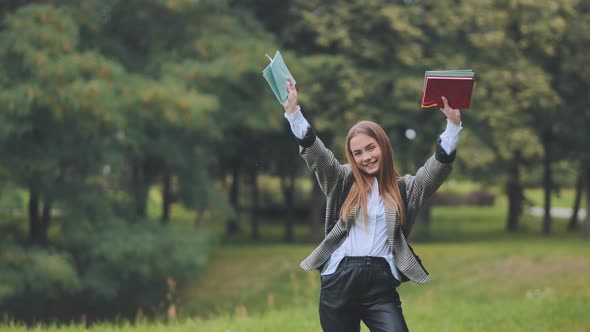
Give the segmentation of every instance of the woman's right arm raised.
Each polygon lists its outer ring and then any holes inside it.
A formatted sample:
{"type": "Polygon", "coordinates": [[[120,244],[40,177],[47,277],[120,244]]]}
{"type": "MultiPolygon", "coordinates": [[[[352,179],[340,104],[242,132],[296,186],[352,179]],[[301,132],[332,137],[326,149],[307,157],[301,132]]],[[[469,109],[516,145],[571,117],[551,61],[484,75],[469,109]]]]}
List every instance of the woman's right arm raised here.
{"type": "Polygon", "coordinates": [[[288,93],[288,97],[283,105],[285,110],[285,116],[290,122],[292,131],[297,139],[300,146],[300,154],[306,162],[308,166],[316,175],[319,184],[325,195],[329,195],[337,186],[342,180],[347,172],[346,167],[341,165],[330,150],[326,148],[320,139],[316,137],[315,133],[307,121],[303,116],[297,103],[297,90],[289,78],[287,87],[288,93]]]}

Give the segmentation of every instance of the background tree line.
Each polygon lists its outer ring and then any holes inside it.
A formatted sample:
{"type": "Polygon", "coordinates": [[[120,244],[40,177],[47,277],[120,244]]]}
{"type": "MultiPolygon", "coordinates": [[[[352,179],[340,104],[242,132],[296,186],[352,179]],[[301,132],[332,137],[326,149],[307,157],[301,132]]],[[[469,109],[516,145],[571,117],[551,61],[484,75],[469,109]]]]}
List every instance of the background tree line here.
{"type": "MultiPolygon", "coordinates": [[[[590,154],[586,148],[590,118],[590,65],[587,55],[590,42],[590,5],[582,0],[536,1],[378,1],[263,0],[29,1],[9,0],[0,4],[0,174],[2,219],[0,223],[0,310],[6,317],[29,320],[57,318],[67,320],[86,315],[93,319],[134,314],[140,307],[154,313],[169,305],[170,278],[180,282],[196,277],[206,266],[207,249],[214,238],[203,225],[223,224],[226,233],[244,232],[245,220],[252,239],[260,238],[261,212],[270,208],[260,184],[261,175],[280,179],[279,209],[286,242],[294,239],[294,224],[308,219],[312,241],[322,237],[322,196],[315,184],[298,200],[297,181],[308,176],[281,110],[261,76],[268,55],[280,48],[298,81],[303,111],[329,147],[344,161],[342,147],[347,128],[362,118],[379,122],[390,136],[403,173],[412,173],[433,150],[433,142],[445,125],[437,111],[417,111],[425,70],[473,68],[477,79],[471,110],[463,111],[465,125],[456,173],[487,186],[505,187],[508,200],[507,230],[516,232],[524,201],[523,189],[527,184],[542,185],[545,191],[544,234],[551,234],[550,194],[561,186],[576,186],[575,212],[584,193],[590,207],[590,154]],[[171,224],[171,204],[180,204],[193,212],[190,222],[171,224]],[[149,215],[150,192],[158,192],[158,218],[149,215]],[[403,134],[408,128],[417,131],[416,139],[408,141],[403,134]]],[[[586,216],[585,233],[590,236],[590,217],[586,216]]],[[[420,222],[428,226],[428,209],[420,222]]],[[[576,218],[572,218],[572,229],[580,228],[576,218]]]]}

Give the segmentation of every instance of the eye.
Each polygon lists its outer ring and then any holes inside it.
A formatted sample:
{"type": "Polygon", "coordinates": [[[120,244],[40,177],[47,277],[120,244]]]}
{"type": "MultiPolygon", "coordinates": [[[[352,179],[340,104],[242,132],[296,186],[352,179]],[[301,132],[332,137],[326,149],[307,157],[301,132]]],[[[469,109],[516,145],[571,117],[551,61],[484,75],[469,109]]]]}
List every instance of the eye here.
{"type": "Polygon", "coordinates": [[[368,149],[369,151],[373,151],[375,148],[375,146],[370,146],[368,149]]]}

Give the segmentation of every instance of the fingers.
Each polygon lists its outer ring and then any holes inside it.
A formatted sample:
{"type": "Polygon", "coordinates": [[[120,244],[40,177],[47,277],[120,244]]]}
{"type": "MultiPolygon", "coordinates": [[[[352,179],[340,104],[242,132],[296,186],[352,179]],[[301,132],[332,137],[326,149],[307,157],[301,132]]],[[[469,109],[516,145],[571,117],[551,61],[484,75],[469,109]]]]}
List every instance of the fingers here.
{"type": "Polygon", "coordinates": [[[450,107],[448,101],[446,97],[442,96],[441,98],[443,102],[444,106],[444,108],[440,108],[440,109],[451,122],[456,125],[460,125],[461,119],[461,114],[459,109],[454,109],[450,107]]]}
{"type": "Polygon", "coordinates": [[[297,91],[295,86],[291,78],[287,78],[287,89],[288,95],[286,100],[283,104],[283,106],[288,113],[292,113],[296,110],[297,100],[297,91]]]}
{"type": "Polygon", "coordinates": [[[455,111],[449,105],[448,101],[446,97],[442,96],[441,98],[443,102],[443,108],[440,108],[441,111],[447,115],[453,111],[455,111]]]}
{"type": "Polygon", "coordinates": [[[442,96],[443,104],[444,104],[444,108],[442,109],[445,113],[447,112],[456,113],[461,111],[458,109],[451,108],[446,97],[442,96]]]}
{"type": "Polygon", "coordinates": [[[295,86],[292,81],[291,78],[287,78],[288,82],[287,88],[289,93],[293,93],[295,96],[297,93],[295,86]]]}
{"type": "Polygon", "coordinates": [[[290,78],[288,78],[287,88],[288,94],[287,100],[296,100],[297,98],[297,91],[295,86],[290,78]]]}

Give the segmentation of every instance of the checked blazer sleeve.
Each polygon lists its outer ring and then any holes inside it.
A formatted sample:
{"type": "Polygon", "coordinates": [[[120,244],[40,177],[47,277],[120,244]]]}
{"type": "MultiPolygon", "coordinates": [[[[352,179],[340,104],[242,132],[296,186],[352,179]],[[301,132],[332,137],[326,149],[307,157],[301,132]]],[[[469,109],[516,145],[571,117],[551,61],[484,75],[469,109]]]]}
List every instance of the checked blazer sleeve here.
{"type": "Polygon", "coordinates": [[[449,155],[444,151],[440,144],[440,139],[438,140],[435,154],[430,157],[423,166],[418,169],[415,176],[405,174],[404,179],[406,186],[406,193],[408,200],[406,212],[406,216],[405,235],[408,236],[411,232],[419,209],[425,201],[433,195],[447,178],[451,172],[453,167],[453,162],[456,155],[456,150],[449,155]]]}
{"type": "Polygon", "coordinates": [[[300,146],[300,155],[305,161],[309,169],[315,173],[319,186],[326,197],[330,197],[336,188],[341,186],[345,175],[350,172],[350,168],[341,164],[334,155],[315,134],[312,128],[309,126],[307,132],[302,139],[298,139],[300,146]]]}
{"type": "MultiPolygon", "coordinates": [[[[428,273],[421,262],[409,244],[407,239],[412,229],[419,209],[425,201],[436,191],[449,175],[452,169],[452,163],[455,156],[455,151],[448,156],[440,145],[440,139],[435,154],[429,158],[423,166],[419,168],[415,175],[405,175],[403,179],[405,184],[407,201],[405,224],[401,227],[395,227],[393,236],[392,247],[395,257],[395,263],[398,270],[402,275],[402,281],[409,280],[419,284],[424,284],[430,281],[428,273]]],[[[388,219],[399,220],[394,212],[388,219]]]]}
{"type": "Polygon", "coordinates": [[[325,232],[325,236],[323,240],[310,255],[301,262],[300,266],[305,270],[320,269],[323,265],[330,257],[333,252],[343,243],[347,236],[347,223],[342,219],[340,219],[338,214],[340,197],[342,197],[344,188],[344,181],[347,177],[352,176],[349,165],[342,165],[335,157],[319,138],[317,138],[310,127],[304,138],[299,139],[300,149],[300,154],[307,164],[310,170],[314,172],[321,189],[326,196],[325,232]]]}
{"type": "MultiPolygon", "coordinates": [[[[339,223],[340,197],[344,196],[344,180],[353,175],[349,165],[343,165],[336,159],[334,155],[315,134],[310,126],[304,138],[299,139],[300,149],[300,155],[305,161],[309,169],[314,172],[319,185],[326,198],[326,210],[324,228],[324,235],[328,236],[336,225],[345,226],[345,223],[339,223]]],[[[342,230],[346,232],[346,227],[342,230]]]]}

